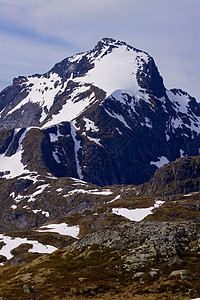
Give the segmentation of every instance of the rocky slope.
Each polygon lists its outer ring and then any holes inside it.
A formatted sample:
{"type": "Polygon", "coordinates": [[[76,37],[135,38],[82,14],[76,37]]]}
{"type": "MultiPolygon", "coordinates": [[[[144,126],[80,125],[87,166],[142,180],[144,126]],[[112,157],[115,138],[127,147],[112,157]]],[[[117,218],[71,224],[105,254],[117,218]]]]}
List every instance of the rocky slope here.
{"type": "Polygon", "coordinates": [[[29,299],[33,297],[37,299],[77,299],[85,299],[90,297],[94,299],[170,299],[188,300],[200,294],[199,283],[199,247],[200,231],[199,224],[188,222],[142,222],[140,223],[128,223],[112,228],[107,228],[89,235],[65,249],[59,250],[51,254],[37,258],[25,266],[6,267],[0,271],[0,296],[4,299],[29,299]]]}
{"type": "Polygon", "coordinates": [[[200,156],[192,156],[194,157],[187,156],[189,157],[180,158],[176,160],[165,165],[157,170],[154,175],[151,179],[150,182],[143,185],[142,193],[148,195],[160,195],[164,196],[178,194],[186,194],[190,192],[199,192],[200,186],[200,156]]]}

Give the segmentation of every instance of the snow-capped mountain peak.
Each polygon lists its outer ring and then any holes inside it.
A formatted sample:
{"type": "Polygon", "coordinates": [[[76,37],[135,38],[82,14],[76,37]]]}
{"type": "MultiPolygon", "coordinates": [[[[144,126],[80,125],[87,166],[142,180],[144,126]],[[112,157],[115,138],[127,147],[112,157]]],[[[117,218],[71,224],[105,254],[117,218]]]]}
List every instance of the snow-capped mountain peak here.
{"type": "Polygon", "coordinates": [[[162,97],[165,91],[162,80],[160,76],[153,60],[148,54],[124,43],[120,41],[109,38],[104,38],[95,46],[93,50],[67,58],[57,64],[48,72],[42,75],[36,75],[27,77],[20,77],[14,80],[14,85],[4,90],[0,95],[1,99],[0,108],[1,111],[0,120],[6,120],[6,127],[12,127],[14,118],[14,127],[40,126],[45,123],[45,126],[53,125],[63,121],[70,121],[81,114],[88,107],[98,102],[102,102],[105,98],[119,90],[132,96],[138,99],[142,98],[148,101],[148,94],[152,93],[162,97]],[[12,97],[10,98],[9,90],[12,90],[12,97]],[[26,115],[30,108],[32,114],[26,115]],[[147,96],[143,97],[146,92],[147,96]]]}
{"type": "Polygon", "coordinates": [[[148,64],[149,57],[146,53],[142,52],[138,53],[133,48],[129,47],[125,44],[117,44],[117,48],[115,43],[111,44],[112,45],[106,43],[101,51],[96,58],[95,56],[90,58],[90,62],[94,64],[94,67],[90,69],[87,73],[80,77],[75,78],[75,82],[83,82],[91,84],[105,91],[107,96],[111,95],[114,92],[119,89],[132,94],[133,95],[138,92],[141,87],[138,85],[137,76],[138,73],[142,68],[144,64],[148,64]]]}
{"type": "Polygon", "coordinates": [[[16,159],[16,166],[20,165],[23,171],[50,173],[57,177],[70,176],[101,185],[117,183],[130,183],[139,184],[148,180],[154,173],[157,167],[166,162],[174,160],[181,156],[198,155],[200,147],[199,137],[200,131],[200,104],[185,92],[177,89],[167,90],[160,75],[153,59],[150,55],[123,42],[109,38],[103,38],[92,50],[69,57],[58,63],[48,72],[42,75],[36,75],[14,79],[13,85],[0,92],[0,126],[2,130],[0,141],[0,154],[3,167],[1,171],[5,179],[16,174],[5,162],[8,155],[16,159]],[[16,133],[12,128],[28,128],[24,136],[21,131],[16,133]],[[29,149],[37,152],[33,156],[29,149]]]}

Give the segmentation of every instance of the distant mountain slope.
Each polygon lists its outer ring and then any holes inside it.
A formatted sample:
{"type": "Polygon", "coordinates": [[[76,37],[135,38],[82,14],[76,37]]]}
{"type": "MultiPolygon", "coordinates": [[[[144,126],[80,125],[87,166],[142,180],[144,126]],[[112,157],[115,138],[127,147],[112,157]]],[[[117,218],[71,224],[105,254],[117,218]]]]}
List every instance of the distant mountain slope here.
{"type": "Polygon", "coordinates": [[[167,90],[152,57],[146,53],[114,39],[105,38],[98,43],[93,50],[70,57],[55,65],[47,74],[15,78],[12,85],[0,92],[0,171],[3,178],[12,178],[25,172],[33,171],[42,174],[50,173],[57,177],[69,176],[81,179],[101,186],[115,184],[140,184],[150,179],[153,175],[157,168],[168,162],[183,156],[199,155],[200,141],[199,137],[200,127],[200,104],[192,97],[180,89],[167,90]]]}

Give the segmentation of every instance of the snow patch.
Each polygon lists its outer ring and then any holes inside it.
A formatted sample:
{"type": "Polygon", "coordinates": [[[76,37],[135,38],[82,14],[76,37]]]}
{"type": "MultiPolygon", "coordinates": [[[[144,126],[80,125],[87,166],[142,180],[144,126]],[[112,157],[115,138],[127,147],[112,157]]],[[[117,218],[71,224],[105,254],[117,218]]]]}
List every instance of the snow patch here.
{"type": "Polygon", "coordinates": [[[79,233],[80,229],[78,225],[74,226],[68,226],[68,224],[64,223],[60,223],[62,224],[51,224],[40,227],[40,229],[36,231],[41,232],[54,232],[58,233],[62,235],[67,235],[71,236],[75,238],[78,238],[79,233]]]}
{"type": "Polygon", "coordinates": [[[61,163],[61,162],[57,154],[58,152],[57,148],[55,151],[52,151],[52,154],[55,161],[59,164],[61,163]]]}
{"type": "Polygon", "coordinates": [[[11,207],[13,210],[17,209],[17,206],[16,205],[12,205],[11,207]]]}
{"type": "Polygon", "coordinates": [[[57,133],[51,133],[49,134],[50,140],[50,142],[56,142],[60,136],[62,136],[59,131],[58,125],[57,127],[56,125],[57,129],[57,133]]]}
{"type": "Polygon", "coordinates": [[[67,193],[69,194],[63,196],[66,197],[67,197],[76,193],[83,193],[97,195],[103,195],[107,196],[112,194],[112,192],[108,189],[102,190],[100,191],[96,189],[92,190],[76,189],[74,190],[73,190],[67,193]]]}
{"type": "Polygon", "coordinates": [[[28,238],[15,238],[7,236],[3,234],[0,234],[0,241],[6,244],[0,249],[0,255],[2,255],[6,257],[7,259],[11,259],[13,256],[11,253],[11,251],[17,247],[22,244],[30,244],[33,246],[32,248],[28,250],[28,252],[47,253],[51,253],[58,249],[57,248],[49,245],[44,245],[40,243],[38,241],[30,240],[26,239],[28,238]]]}
{"type": "Polygon", "coordinates": [[[103,147],[101,143],[100,144],[100,139],[98,138],[93,138],[89,136],[86,137],[90,140],[90,141],[95,143],[100,146],[103,147]]]}
{"type": "Polygon", "coordinates": [[[133,130],[131,128],[126,122],[123,116],[114,112],[110,113],[112,112],[110,112],[106,109],[105,108],[106,113],[111,116],[111,117],[116,119],[120,121],[123,125],[131,130],[133,130]]]}
{"type": "Polygon", "coordinates": [[[99,129],[94,123],[94,122],[85,117],[83,117],[84,122],[85,120],[85,125],[86,131],[97,132],[99,131],[99,129]]]}
{"type": "Polygon", "coordinates": [[[43,192],[44,192],[44,190],[51,184],[44,184],[42,185],[37,187],[37,189],[34,193],[29,196],[25,196],[25,197],[29,197],[28,202],[32,202],[36,201],[35,197],[43,192]]]}
{"type": "Polygon", "coordinates": [[[3,175],[2,177],[7,179],[12,178],[13,178],[22,174],[25,173],[30,172],[27,170],[25,170],[25,165],[23,165],[21,161],[22,151],[22,142],[27,132],[27,130],[25,130],[25,131],[21,136],[19,140],[19,145],[17,150],[16,153],[9,157],[5,156],[5,154],[0,154],[0,170],[1,172],[5,172],[8,171],[8,174],[3,175]]]}
{"type": "Polygon", "coordinates": [[[82,180],[76,178],[70,177],[70,180],[71,178],[74,182],[73,185],[86,185],[87,187],[88,183],[82,180]]]}
{"type": "Polygon", "coordinates": [[[145,126],[150,128],[151,130],[153,128],[152,123],[146,116],[145,119],[145,126]]]}
{"type": "Polygon", "coordinates": [[[144,219],[144,218],[150,214],[152,214],[153,209],[160,207],[164,202],[164,201],[159,200],[155,202],[154,206],[147,208],[128,209],[126,208],[114,208],[112,209],[112,213],[123,216],[131,221],[140,221],[144,219]]]}
{"type": "Polygon", "coordinates": [[[184,152],[181,148],[180,151],[180,157],[184,157],[184,152]]]}
{"type": "Polygon", "coordinates": [[[161,158],[158,157],[159,160],[155,162],[153,161],[150,162],[151,165],[154,165],[158,167],[159,168],[168,163],[169,163],[169,160],[164,156],[159,157],[161,158]]]}
{"type": "Polygon", "coordinates": [[[49,212],[45,211],[43,211],[40,209],[36,209],[31,211],[36,214],[39,213],[43,214],[45,217],[49,217],[50,216],[49,212]]]}
{"type": "Polygon", "coordinates": [[[119,199],[120,199],[121,195],[117,195],[114,199],[106,203],[109,204],[107,203],[112,203],[119,199]]]}
{"type": "Polygon", "coordinates": [[[124,134],[120,131],[118,127],[116,127],[117,132],[121,135],[122,135],[124,134]]]}

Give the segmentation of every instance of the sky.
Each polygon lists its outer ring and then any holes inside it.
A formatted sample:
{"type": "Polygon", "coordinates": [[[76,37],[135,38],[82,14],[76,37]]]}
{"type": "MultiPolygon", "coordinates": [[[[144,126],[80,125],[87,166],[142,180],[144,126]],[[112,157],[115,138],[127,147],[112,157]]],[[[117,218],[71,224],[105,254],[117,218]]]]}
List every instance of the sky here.
{"type": "Polygon", "coordinates": [[[200,84],[200,19],[200,0],[72,0],[0,0],[0,90],[11,84],[14,77],[32,75],[37,73],[41,74],[50,70],[56,63],[69,56],[92,49],[104,37],[110,37],[121,40],[134,47],[149,53],[154,59],[167,88],[180,88],[186,91],[200,102],[200,95],[199,90],[200,84]]]}

